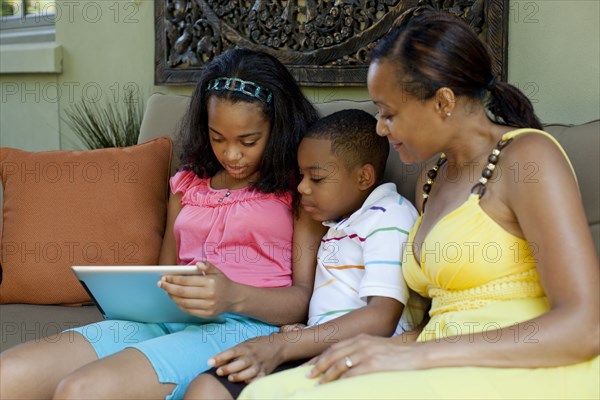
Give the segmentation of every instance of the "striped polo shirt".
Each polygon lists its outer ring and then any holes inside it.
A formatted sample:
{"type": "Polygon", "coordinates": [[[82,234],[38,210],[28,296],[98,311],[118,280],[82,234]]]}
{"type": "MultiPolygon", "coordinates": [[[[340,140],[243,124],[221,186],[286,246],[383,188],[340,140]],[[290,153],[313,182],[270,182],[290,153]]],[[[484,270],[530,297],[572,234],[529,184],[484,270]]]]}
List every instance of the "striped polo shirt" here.
{"type": "MultiPolygon", "coordinates": [[[[321,241],[318,253],[314,290],[310,303],[308,325],[321,324],[367,305],[367,299],[371,296],[380,296],[393,298],[406,305],[410,298],[417,296],[408,289],[402,274],[402,252],[409,233],[417,217],[418,213],[411,203],[397,193],[395,183],[385,183],[374,189],[361,207],[349,217],[338,221],[327,221],[322,223],[330,228],[321,241]]],[[[418,310],[410,310],[407,306],[398,325],[397,334],[411,329],[415,323],[418,324],[423,315],[422,307],[418,299],[410,303],[415,303],[418,310]]]]}

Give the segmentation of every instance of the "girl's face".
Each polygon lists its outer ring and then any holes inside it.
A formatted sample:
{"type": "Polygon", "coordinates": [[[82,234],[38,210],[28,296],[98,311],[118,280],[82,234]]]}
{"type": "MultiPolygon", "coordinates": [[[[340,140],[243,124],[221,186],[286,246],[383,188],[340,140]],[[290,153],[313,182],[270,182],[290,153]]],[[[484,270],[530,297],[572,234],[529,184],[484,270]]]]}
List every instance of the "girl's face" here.
{"type": "Polygon", "coordinates": [[[377,133],[388,138],[392,147],[398,152],[402,161],[406,163],[417,163],[427,160],[437,153],[436,149],[439,145],[439,135],[436,135],[436,129],[435,122],[437,118],[435,111],[435,103],[433,99],[423,101],[416,99],[405,92],[397,82],[397,72],[395,66],[389,62],[384,60],[371,63],[369,68],[367,81],[369,94],[379,111],[377,127],[377,133]]]}
{"type": "Polygon", "coordinates": [[[266,118],[260,105],[256,103],[240,101],[236,103],[210,95],[207,105],[209,138],[213,152],[226,173],[236,183],[256,179],[258,174],[261,161],[268,140],[271,127],[270,119],[266,118]]]}

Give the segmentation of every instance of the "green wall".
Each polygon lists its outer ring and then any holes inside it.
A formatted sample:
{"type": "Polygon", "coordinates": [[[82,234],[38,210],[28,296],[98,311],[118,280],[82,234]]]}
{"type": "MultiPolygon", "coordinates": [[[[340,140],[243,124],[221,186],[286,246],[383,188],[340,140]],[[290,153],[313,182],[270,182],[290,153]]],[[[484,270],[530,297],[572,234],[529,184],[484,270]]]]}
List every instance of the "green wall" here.
{"type": "Polygon", "coordinates": [[[58,84],[56,75],[0,75],[0,147],[14,147],[32,151],[56,149],[60,148],[59,131],[59,107],[57,93],[58,84]]]}
{"type": "Polygon", "coordinates": [[[515,84],[529,96],[541,120],[545,123],[580,123],[600,118],[600,0],[545,0],[543,1],[511,1],[509,29],[508,76],[509,82],[515,84]]]}
{"type": "MultiPolygon", "coordinates": [[[[154,86],[154,5],[151,0],[87,1],[70,2],[68,6],[60,3],[56,26],[56,43],[62,47],[62,72],[50,74],[0,74],[1,95],[0,112],[0,145],[32,150],[82,148],[62,119],[66,108],[83,97],[103,102],[112,99],[122,100],[126,88],[135,88],[145,99],[153,92],[177,94],[190,94],[192,87],[176,87],[154,86]]],[[[511,1],[509,28],[508,81],[516,84],[529,95],[542,121],[546,123],[580,123],[600,118],[600,1],[543,0],[539,1],[511,1]]],[[[369,98],[365,88],[305,88],[305,92],[312,101],[322,102],[340,98],[364,100],[369,98]]]]}
{"type": "MultiPolygon", "coordinates": [[[[73,97],[67,93],[61,98],[60,105],[61,117],[65,109],[82,98],[99,102],[114,101],[122,102],[126,90],[133,89],[146,99],[153,91],[154,39],[154,10],[152,1],[84,1],[75,3],[80,5],[69,10],[63,6],[66,15],[56,24],[56,42],[63,46],[63,72],[58,78],[63,86],[71,86],[75,88],[73,97]]],[[[72,148],[75,140],[69,127],[61,123],[61,148],[72,148]]]]}

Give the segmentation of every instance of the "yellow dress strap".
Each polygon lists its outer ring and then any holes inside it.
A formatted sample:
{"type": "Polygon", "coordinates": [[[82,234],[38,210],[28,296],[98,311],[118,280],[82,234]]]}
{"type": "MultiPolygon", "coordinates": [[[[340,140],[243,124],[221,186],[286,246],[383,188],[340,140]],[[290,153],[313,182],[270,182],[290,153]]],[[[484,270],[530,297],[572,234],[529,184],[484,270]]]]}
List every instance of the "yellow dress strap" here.
{"type": "Polygon", "coordinates": [[[502,136],[502,140],[508,140],[517,136],[524,133],[536,133],[541,134],[546,137],[550,139],[558,148],[562,153],[569,165],[577,183],[578,183],[576,174],[571,162],[568,156],[560,144],[552,135],[547,132],[541,130],[530,128],[523,128],[507,132],[502,136]]]}

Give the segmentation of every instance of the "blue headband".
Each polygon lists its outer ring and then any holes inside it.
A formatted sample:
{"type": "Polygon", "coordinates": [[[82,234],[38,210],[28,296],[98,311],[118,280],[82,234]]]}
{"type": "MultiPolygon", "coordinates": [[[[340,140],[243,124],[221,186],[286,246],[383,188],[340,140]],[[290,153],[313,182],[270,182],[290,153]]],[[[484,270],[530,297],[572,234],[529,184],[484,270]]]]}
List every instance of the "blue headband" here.
{"type": "Polygon", "coordinates": [[[210,80],[206,89],[208,92],[213,91],[219,91],[226,90],[234,92],[240,92],[248,96],[255,98],[264,102],[270,105],[272,98],[272,94],[270,90],[262,87],[253,82],[244,80],[237,78],[232,78],[221,77],[210,80]]]}

